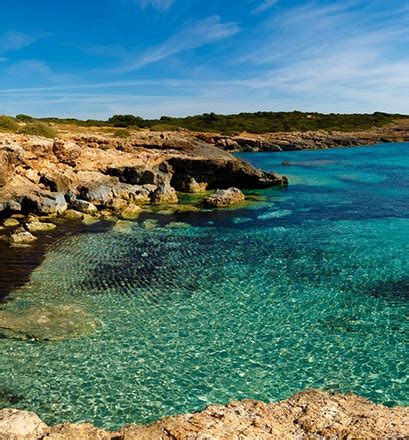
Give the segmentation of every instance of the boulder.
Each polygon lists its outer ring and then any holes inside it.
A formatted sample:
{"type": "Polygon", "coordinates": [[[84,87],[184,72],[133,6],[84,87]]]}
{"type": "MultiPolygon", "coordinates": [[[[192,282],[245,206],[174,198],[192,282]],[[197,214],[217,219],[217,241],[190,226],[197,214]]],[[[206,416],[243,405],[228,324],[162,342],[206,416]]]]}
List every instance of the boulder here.
{"type": "Polygon", "coordinates": [[[77,175],[79,182],[78,189],[77,187],[78,198],[86,200],[97,206],[107,206],[115,196],[114,193],[114,187],[119,186],[119,179],[116,177],[107,176],[99,172],[95,171],[90,172],[86,171],[84,172],[79,172],[77,175]]]}
{"type": "Polygon", "coordinates": [[[161,184],[151,195],[151,202],[155,204],[178,203],[178,198],[175,189],[167,183],[163,184],[161,184]]]}
{"type": "Polygon", "coordinates": [[[83,213],[91,215],[95,214],[97,211],[97,207],[93,204],[90,202],[80,199],[74,199],[71,203],[72,208],[83,213]]]}
{"type": "Polygon", "coordinates": [[[14,409],[6,409],[0,409],[0,439],[8,439],[12,440],[16,439],[33,440],[39,438],[46,431],[47,426],[35,413],[14,409]]]}
{"type": "Polygon", "coordinates": [[[84,214],[82,212],[74,210],[75,209],[67,209],[64,214],[64,217],[71,220],[81,220],[84,218],[84,214]]]}
{"type": "Polygon", "coordinates": [[[49,223],[37,221],[33,221],[26,224],[26,228],[27,228],[29,232],[44,232],[54,230],[57,226],[53,223],[49,223]]]}
{"type": "Polygon", "coordinates": [[[27,244],[32,242],[36,240],[37,238],[23,228],[24,227],[19,227],[12,233],[9,239],[10,243],[13,244],[27,244]]]}
{"type": "Polygon", "coordinates": [[[7,200],[4,200],[0,201],[0,212],[5,211],[21,211],[22,209],[21,203],[15,200],[11,199],[7,200]]]}
{"type": "Polygon", "coordinates": [[[7,227],[15,227],[20,225],[20,223],[17,219],[13,218],[7,218],[3,223],[4,226],[7,227]]]}
{"type": "Polygon", "coordinates": [[[205,202],[208,206],[217,208],[226,207],[231,205],[243,203],[245,201],[245,197],[243,193],[238,189],[233,187],[228,189],[224,190],[219,189],[213,194],[209,197],[205,199],[205,202]]]}
{"type": "Polygon", "coordinates": [[[131,204],[121,212],[121,215],[122,219],[127,220],[131,220],[135,219],[141,214],[142,210],[143,209],[134,204],[131,204]]]}
{"type": "Polygon", "coordinates": [[[194,177],[187,177],[182,187],[182,191],[184,192],[191,193],[202,193],[206,191],[208,184],[209,183],[203,182],[198,183],[194,177]]]}
{"type": "Polygon", "coordinates": [[[49,197],[39,197],[37,201],[37,210],[42,214],[54,214],[61,215],[66,211],[68,206],[63,193],[56,193],[54,194],[50,193],[49,197]]]}
{"type": "Polygon", "coordinates": [[[69,191],[71,185],[71,181],[69,176],[56,170],[41,170],[40,182],[50,189],[50,191],[55,192],[61,192],[65,194],[69,191]]]}
{"type": "Polygon", "coordinates": [[[24,150],[20,146],[16,145],[8,145],[6,146],[0,146],[0,187],[5,185],[14,175],[17,166],[22,163],[24,155],[24,150]]]}
{"type": "Polygon", "coordinates": [[[53,152],[57,159],[61,162],[71,166],[75,166],[78,160],[81,155],[82,151],[81,147],[72,141],[66,141],[58,139],[54,141],[53,148],[53,152]]]}

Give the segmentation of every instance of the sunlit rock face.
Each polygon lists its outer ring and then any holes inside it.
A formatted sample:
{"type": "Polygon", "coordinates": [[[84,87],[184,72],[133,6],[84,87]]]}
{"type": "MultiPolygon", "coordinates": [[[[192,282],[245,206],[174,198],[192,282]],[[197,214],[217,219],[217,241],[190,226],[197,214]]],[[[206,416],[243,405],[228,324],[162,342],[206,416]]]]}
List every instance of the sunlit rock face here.
{"type": "Polygon", "coordinates": [[[144,440],[158,439],[175,440],[207,438],[225,440],[234,438],[253,439],[273,439],[292,440],[296,438],[373,438],[381,439],[406,438],[409,434],[407,419],[409,415],[409,408],[390,408],[380,405],[376,405],[366,400],[353,395],[346,396],[314,390],[307,390],[285,401],[270,404],[253,400],[247,400],[232,402],[226,405],[212,405],[201,412],[170,417],[147,426],[137,425],[129,425],[116,432],[109,432],[89,424],[75,424],[67,423],[50,427],[46,426],[35,414],[23,411],[6,409],[0,410],[0,435],[10,439],[17,435],[20,440],[37,440],[78,439],[99,440],[103,439],[144,440]]]}

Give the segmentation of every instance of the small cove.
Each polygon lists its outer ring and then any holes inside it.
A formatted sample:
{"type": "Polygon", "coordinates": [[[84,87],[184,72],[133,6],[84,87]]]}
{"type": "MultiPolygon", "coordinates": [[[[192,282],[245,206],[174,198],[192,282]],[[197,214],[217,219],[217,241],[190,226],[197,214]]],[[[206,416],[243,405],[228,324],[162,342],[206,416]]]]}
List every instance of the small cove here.
{"type": "MultiPolygon", "coordinates": [[[[167,415],[198,410],[211,403],[224,403],[232,399],[253,398],[269,401],[284,399],[308,386],[355,393],[387,405],[408,404],[405,393],[407,354],[408,317],[409,183],[409,144],[392,144],[373,147],[285,153],[243,153],[239,156],[259,167],[289,175],[290,187],[248,192],[261,200],[242,209],[183,213],[172,216],[151,214],[158,227],[146,230],[137,222],[123,230],[105,228],[57,234],[38,253],[28,282],[15,283],[10,279],[11,300],[6,307],[76,304],[98,319],[101,324],[91,336],[55,342],[30,342],[1,339],[1,373],[5,404],[35,411],[48,423],[88,420],[110,429],[132,422],[145,423],[167,415]]],[[[5,253],[2,265],[7,269],[9,259],[5,253]]]]}

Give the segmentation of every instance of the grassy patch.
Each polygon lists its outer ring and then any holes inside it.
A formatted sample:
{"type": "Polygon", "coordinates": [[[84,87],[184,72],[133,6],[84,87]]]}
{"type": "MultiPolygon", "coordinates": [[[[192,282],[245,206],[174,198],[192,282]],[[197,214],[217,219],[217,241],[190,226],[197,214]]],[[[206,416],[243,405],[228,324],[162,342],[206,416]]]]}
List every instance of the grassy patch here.
{"type": "Polygon", "coordinates": [[[17,122],[12,118],[8,116],[2,115],[0,115],[0,131],[16,132],[19,128],[19,126],[17,122]]]}
{"type": "Polygon", "coordinates": [[[113,134],[114,137],[117,137],[125,139],[125,138],[129,138],[131,133],[128,130],[124,129],[119,129],[113,132],[113,134]]]}
{"type": "Polygon", "coordinates": [[[53,138],[57,137],[57,132],[50,126],[44,123],[40,122],[34,122],[32,123],[27,123],[24,127],[20,129],[19,133],[24,134],[30,135],[34,135],[49,138],[53,138]]]}

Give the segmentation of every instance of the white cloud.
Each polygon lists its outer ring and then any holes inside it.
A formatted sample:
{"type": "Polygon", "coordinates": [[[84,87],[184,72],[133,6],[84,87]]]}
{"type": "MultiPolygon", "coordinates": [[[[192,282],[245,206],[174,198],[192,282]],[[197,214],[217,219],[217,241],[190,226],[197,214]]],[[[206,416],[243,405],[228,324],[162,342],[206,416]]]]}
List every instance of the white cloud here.
{"type": "Polygon", "coordinates": [[[14,31],[10,31],[3,34],[0,38],[0,53],[3,53],[11,51],[16,51],[28,46],[29,46],[40,39],[47,37],[51,35],[50,33],[39,33],[31,35],[25,33],[14,31]]]}
{"type": "Polygon", "coordinates": [[[142,10],[144,10],[149,7],[154,8],[162,12],[166,12],[170,9],[174,2],[174,0],[136,0],[142,10]]]}
{"type": "Polygon", "coordinates": [[[120,68],[116,71],[123,73],[129,72],[140,69],[146,66],[165,59],[173,55],[189,50],[196,49],[209,44],[219,41],[237,34],[240,30],[239,26],[233,22],[222,23],[219,16],[211,16],[202,20],[194,21],[187,24],[184,28],[162,44],[147,51],[144,54],[120,68]]]}
{"type": "Polygon", "coordinates": [[[263,0],[257,7],[253,9],[252,13],[255,14],[259,14],[269,9],[275,5],[277,2],[278,4],[278,0],[263,0]]]}
{"type": "Polygon", "coordinates": [[[255,30],[258,34],[258,40],[263,39],[264,44],[255,46],[255,39],[235,58],[243,66],[251,66],[247,71],[248,79],[245,84],[260,93],[268,93],[274,103],[277,97],[289,99],[294,103],[292,108],[301,108],[309,105],[311,110],[326,111],[362,111],[369,112],[379,110],[395,112],[409,113],[409,53],[402,49],[409,44],[408,9],[380,10],[376,8],[376,2],[355,1],[334,2],[330,5],[311,3],[276,14],[263,23],[261,27],[255,30]]]}
{"type": "MultiPolygon", "coordinates": [[[[40,83],[44,82],[49,83],[65,83],[69,81],[75,80],[75,76],[71,74],[59,73],[55,71],[45,62],[41,60],[27,59],[15,63],[8,67],[7,71],[7,75],[22,80],[30,79],[30,82],[40,83]]],[[[45,88],[46,92],[51,86],[49,86],[45,88]]]]}

